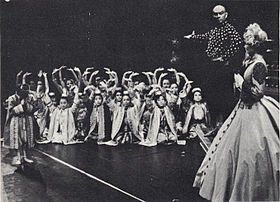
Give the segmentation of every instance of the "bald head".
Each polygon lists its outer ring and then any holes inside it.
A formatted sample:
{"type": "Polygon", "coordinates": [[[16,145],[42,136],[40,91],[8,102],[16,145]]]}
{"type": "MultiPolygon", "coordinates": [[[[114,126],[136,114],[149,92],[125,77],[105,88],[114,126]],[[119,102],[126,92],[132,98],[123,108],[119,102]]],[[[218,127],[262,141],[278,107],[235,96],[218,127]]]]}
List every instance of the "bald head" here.
{"type": "Polygon", "coordinates": [[[213,10],[213,17],[220,23],[222,23],[226,21],[228,14],[226,11],[225,7],[221,5],[218,5],[214,7],[213,10]]]}
{"type": "Polygon", "coordinates": [[[220,5],[216,5],[213,9],[214,14],[215,13],[226,12],[226,10],[224,6],[220,5]]]}

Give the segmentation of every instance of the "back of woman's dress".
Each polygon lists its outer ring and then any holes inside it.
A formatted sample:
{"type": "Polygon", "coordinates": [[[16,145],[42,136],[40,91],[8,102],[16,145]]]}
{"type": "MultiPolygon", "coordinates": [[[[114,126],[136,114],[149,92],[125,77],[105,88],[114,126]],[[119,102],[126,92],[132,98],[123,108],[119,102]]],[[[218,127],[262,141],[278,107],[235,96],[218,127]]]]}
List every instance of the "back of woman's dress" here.
{"type": "Polygon", "coordinates": [[[241,98],[236,107],[220,129],[198,171],[194,183],[194,187],[200,187],[200,195],[205,198],[212,201],[251,201],[255,200],[262,201],[267,200],[271,201],[275,200],[279,201],[279,161],[280,151],[279,128],[279,103],[272,98],[263,95],[263,90],[265,83],[265,78],[267,70],[265,62],[260,55],[256,55],[245,63],[246,70],[244,74],[244,81],[242,87],[241,98]]]}

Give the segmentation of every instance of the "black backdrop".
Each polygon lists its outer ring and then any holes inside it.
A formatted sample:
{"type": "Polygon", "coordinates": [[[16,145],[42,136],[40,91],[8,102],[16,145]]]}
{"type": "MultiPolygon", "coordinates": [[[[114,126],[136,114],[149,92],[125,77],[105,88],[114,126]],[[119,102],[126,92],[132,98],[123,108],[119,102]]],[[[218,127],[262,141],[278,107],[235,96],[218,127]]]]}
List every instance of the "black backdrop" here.
{"type": "Polygon", "coordinates": [[[192,80],[196,80],[195,76],[203,72],[203,65],[201,58],[204,54],[205,44],[194,43],[184,40],[183,36],[195,29],[197,33],[208,31],[212,23],[211,10],[215,4],[224,4],[230,13],[229,20],[242,34],[245,28],[249,23],[258,22],[273,40],[278,40],[279,18],[278,14],[279,4],[277,0],[273,1],[216,1],[194,0],[71,0],[10,0],[10,2],[1,1],[1,102],[14,92],[16,74],[20,69],[36,73],[40,68],[50,73],[53,68],[62,65],[84,67],[88,66],[103,67],[107,66],[117,70],[120,74],[125,70],[131,69],[137,71],[152,69],[161,66],[170,67],[171,47],[167,40],[176,37],[180,42],[178,53],[181,58],[180,63],[175,67],[185,72],[192,80]]]}

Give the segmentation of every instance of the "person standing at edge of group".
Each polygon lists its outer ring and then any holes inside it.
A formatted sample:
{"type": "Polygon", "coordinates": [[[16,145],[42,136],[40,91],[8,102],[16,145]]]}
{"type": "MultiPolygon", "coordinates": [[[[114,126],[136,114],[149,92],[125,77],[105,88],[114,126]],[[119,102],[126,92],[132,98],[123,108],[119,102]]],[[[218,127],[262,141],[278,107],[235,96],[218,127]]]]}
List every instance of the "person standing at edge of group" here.
{"type": "Polygon", "coordinates": [[[267,65],[262,55],[265,50],[265,44],[268,39],[267,33],[255,22],[247,27],[243,36],[245,44],[244,48],[246,52],[243,62],[243,67],[245,70],[243,77],[239,74],[234,75],[236,88],[241,92],[240,99],[231,114],[227,119],[218,132],[211,145],[195,177],[193,186],[200,188],[199,195],[211,201],[279,201],[280,194],[279,179],[279,174],[280,166],[279,162],[280,150],[279,127],[279,103],[271,97],[264,95],[265,81],[268,72],[267,65]]]}
{"type": "Polygon", "coordinates": [[[206,96],[212,112],[213,113],[212,117],[216,117],[216,122],[219,126],[229,114],[234,106],[233,85],[233,73],[237,71],[236,67],[241,66],[236,63],[240,55],[240,51],[242,43],[240,35],[236,30],[234,26],[227,21],[228,13],[223,5],[216,5],[213,9],[213,16],[217,23],[214,28],[207,32],[203,34],[195,34],[194,30],[191,35],[183,36],[187,39],[200,40],[207,40],[207,45],[206,54],[210,61],[207,65],[206,73],[204,72],[207,77],[204,84],[206,87],[205,91],[207,92],[208,96],[206,96]]]}

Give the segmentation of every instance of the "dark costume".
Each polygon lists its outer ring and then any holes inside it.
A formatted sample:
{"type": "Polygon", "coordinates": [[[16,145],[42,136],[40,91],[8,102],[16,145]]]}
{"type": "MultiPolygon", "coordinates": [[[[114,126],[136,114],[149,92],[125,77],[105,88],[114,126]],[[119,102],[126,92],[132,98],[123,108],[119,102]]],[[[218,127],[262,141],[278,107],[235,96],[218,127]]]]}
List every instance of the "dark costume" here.
{"type": "Polygon", "coordinates": [[[236,64],[235,57],[240,55],[239,54],[242,42],[240,35],[232,25],[226,21],[225,21],[204,34],[199,34],[192,36],[192,39],[203,40],[207,40],[207,46],[206,53],[209,59],[212,60],[221,57],[225,61],[221,62],[218,61],[214,62],[209,61],[206,65],[204,74],[205,76],[201,84],[205,91],[206,100],[207,100],[213,114],[220,114],[224,115],[224,117],[228,116],[234,105],[233,100],[233,72],[236,71],[236,66],[241,66],[236,64]]]}

